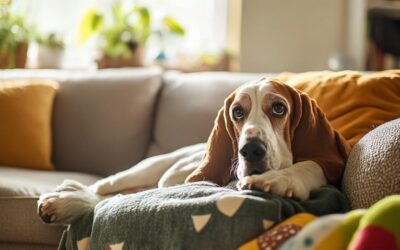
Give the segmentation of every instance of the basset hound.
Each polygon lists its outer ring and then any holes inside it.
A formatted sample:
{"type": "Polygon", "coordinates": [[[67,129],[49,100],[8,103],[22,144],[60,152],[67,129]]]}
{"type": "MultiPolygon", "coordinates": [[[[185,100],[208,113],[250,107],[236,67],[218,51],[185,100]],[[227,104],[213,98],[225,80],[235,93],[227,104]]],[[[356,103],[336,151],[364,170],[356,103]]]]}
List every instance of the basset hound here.
{"type": "Polygon", "coordinates": [[[332,128],[324,114],[315,102],[308,95],[289,86],[278,80],[263,78],[241,86],[225,100],[224,105],[218,114],[207,143],[183,148],[171,153],[149,158],[127,170],[105,178],[88,187],[69,179],[59,186],[55,192],[43,194],[38,201],[38,213],[45,222],[66,224],[70,223],[87,211],[91,209],[100,201],[116,193],[139,190],[143,188],[157,186],[162,187],[176,185],[185,182],[210,181],[222,186],[234,179],[238,179],[237,185],[238,189],[256,188],[278,195],[304,200],[308,198],[310,191],[328,183],[339,184],[344,170],[350,147],[344,138],[332,128]]]}
{"type": "Polygon", "coordinates": [[[350,149],[349,145],[343,137],[332,128],[324,114],[315,102],[307,95],[277,80],[263,78],[243,85],[227,98],[223,107],[219,112],[209,139],[205,156],[199,167],[187,178],[186,182],[206,180],[225,186],[234,176],[239,179],[238,188],[242,189],[250,186],[254,186],[266,192],[270,192],[281,196],[296,197],[302,200],[307,199],[310,191],[327,183],[338,184],[341,179],[350,149]]]}

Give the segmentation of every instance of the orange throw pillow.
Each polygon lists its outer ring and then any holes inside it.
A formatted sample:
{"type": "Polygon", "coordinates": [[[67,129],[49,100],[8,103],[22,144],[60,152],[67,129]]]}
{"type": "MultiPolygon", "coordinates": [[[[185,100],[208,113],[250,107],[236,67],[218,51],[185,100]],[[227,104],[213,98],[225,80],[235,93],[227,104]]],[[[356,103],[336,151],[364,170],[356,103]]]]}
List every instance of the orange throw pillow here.
{"type": "Polygon", "coordinates": [[[296,74],[290,73],[281,73],[278,78],[298,89],[307,93],[314,98],[325,113],[332,126],[336,129],[353,145],[364,135],[374,128],[386,122],[400,117],[400,70],[391,70],[374,73],[363,73],[352,71],[331,72],[327,71],[317,72],[309,72],[296,74]]]}
{"type": "Polygon", "coordinates": [[[29,81],[0,81],[0,166],[12,166],[24,168],[47,170],[54,170],[51,160],[52,137],[51,136],[51,118],[54,98],[58,87],[57,83],[52,81],[38,80],[31,80],[29,81]]]}

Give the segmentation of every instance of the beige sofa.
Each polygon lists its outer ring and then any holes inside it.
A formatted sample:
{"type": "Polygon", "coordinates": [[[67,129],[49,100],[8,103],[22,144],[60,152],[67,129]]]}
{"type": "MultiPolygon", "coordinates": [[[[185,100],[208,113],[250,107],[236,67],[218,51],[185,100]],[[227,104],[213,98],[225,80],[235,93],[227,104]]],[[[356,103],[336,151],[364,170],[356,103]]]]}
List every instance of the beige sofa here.
{"type": "Polygon", "coordinates": [[[0,71],[0,79],[30,79],[34,78],[53,79],[61,83],[53,106],[52,129],[53,146],[52,151],[52,159],[57,171],[37,171],[0,165],[0,249],[56,249],[63,227],[43,224],[36,214],[36,199],[41,193],[51,191],[64,179],[74,179],[89,185],[102,177],[126,169],[148,156],[168,152],[183,146],[206,141],[218,109],[222,106],[224,98],[239,85],[249,80],[259,77],[262,74],[228,73],[201,73],[185,74],[177,72],[163,72],[157,68],[145,68],[141,69],[120,69],[93,71],[21,70],[0,71]]]}

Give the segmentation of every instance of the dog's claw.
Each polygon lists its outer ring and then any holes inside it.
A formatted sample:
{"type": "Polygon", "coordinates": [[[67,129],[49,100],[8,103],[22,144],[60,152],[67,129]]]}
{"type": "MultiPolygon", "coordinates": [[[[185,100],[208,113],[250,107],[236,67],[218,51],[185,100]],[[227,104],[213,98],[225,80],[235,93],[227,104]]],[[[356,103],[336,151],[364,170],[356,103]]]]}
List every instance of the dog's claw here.
{"type": "Polygon", "coordinates": [[[292,198],[293,196],[293,189],[289,189],[286,191],[286,195],[288,198],[292,198]]]}
{"type": "Polygon", "coordinates": [[[53,214],[50,218],[51,223],[52,222],[55,222],[56,218],[55,214],[54,216],[53,214]]]}

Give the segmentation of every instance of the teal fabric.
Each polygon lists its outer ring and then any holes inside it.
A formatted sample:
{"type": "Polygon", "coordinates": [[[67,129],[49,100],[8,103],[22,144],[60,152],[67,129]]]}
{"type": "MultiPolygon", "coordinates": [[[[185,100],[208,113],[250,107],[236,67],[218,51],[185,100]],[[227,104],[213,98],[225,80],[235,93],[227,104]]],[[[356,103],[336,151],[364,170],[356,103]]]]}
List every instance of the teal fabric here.
{"type": "Polygon", "coordinates": [[[86,237],[91,237],[91,249],[103,249],[107,246],[123,242],[123,249],[234,249],[265,231],[263,221],[277,223],[299,212],[308,212],[319,216],[334,213],[341,213],[346,212],[350,209],[348,201],[342,193],[334,187],[328,186],[317,189],[312,192],[309,200],[301,202],[276,196],[268,193],[254,190],[237,191],[227,187],[220,187],[208,182],[201,182],[160,189],[154,189],[143,192],[127,195],[119,195],[103,201],[97,205],[93,214],[89,214],[84,216],[69,227],[66,233],[66,237],[62,245],[67,249],[77,249],[77,241],[86,237]],[[237,209],[221,210],[221,201],[228,197],[237,201],[243,201],[239,205],[233,206],[237,209]],[[200,230],[196,230],[193,216],[206,215],[209,219],[200,230]]]}

